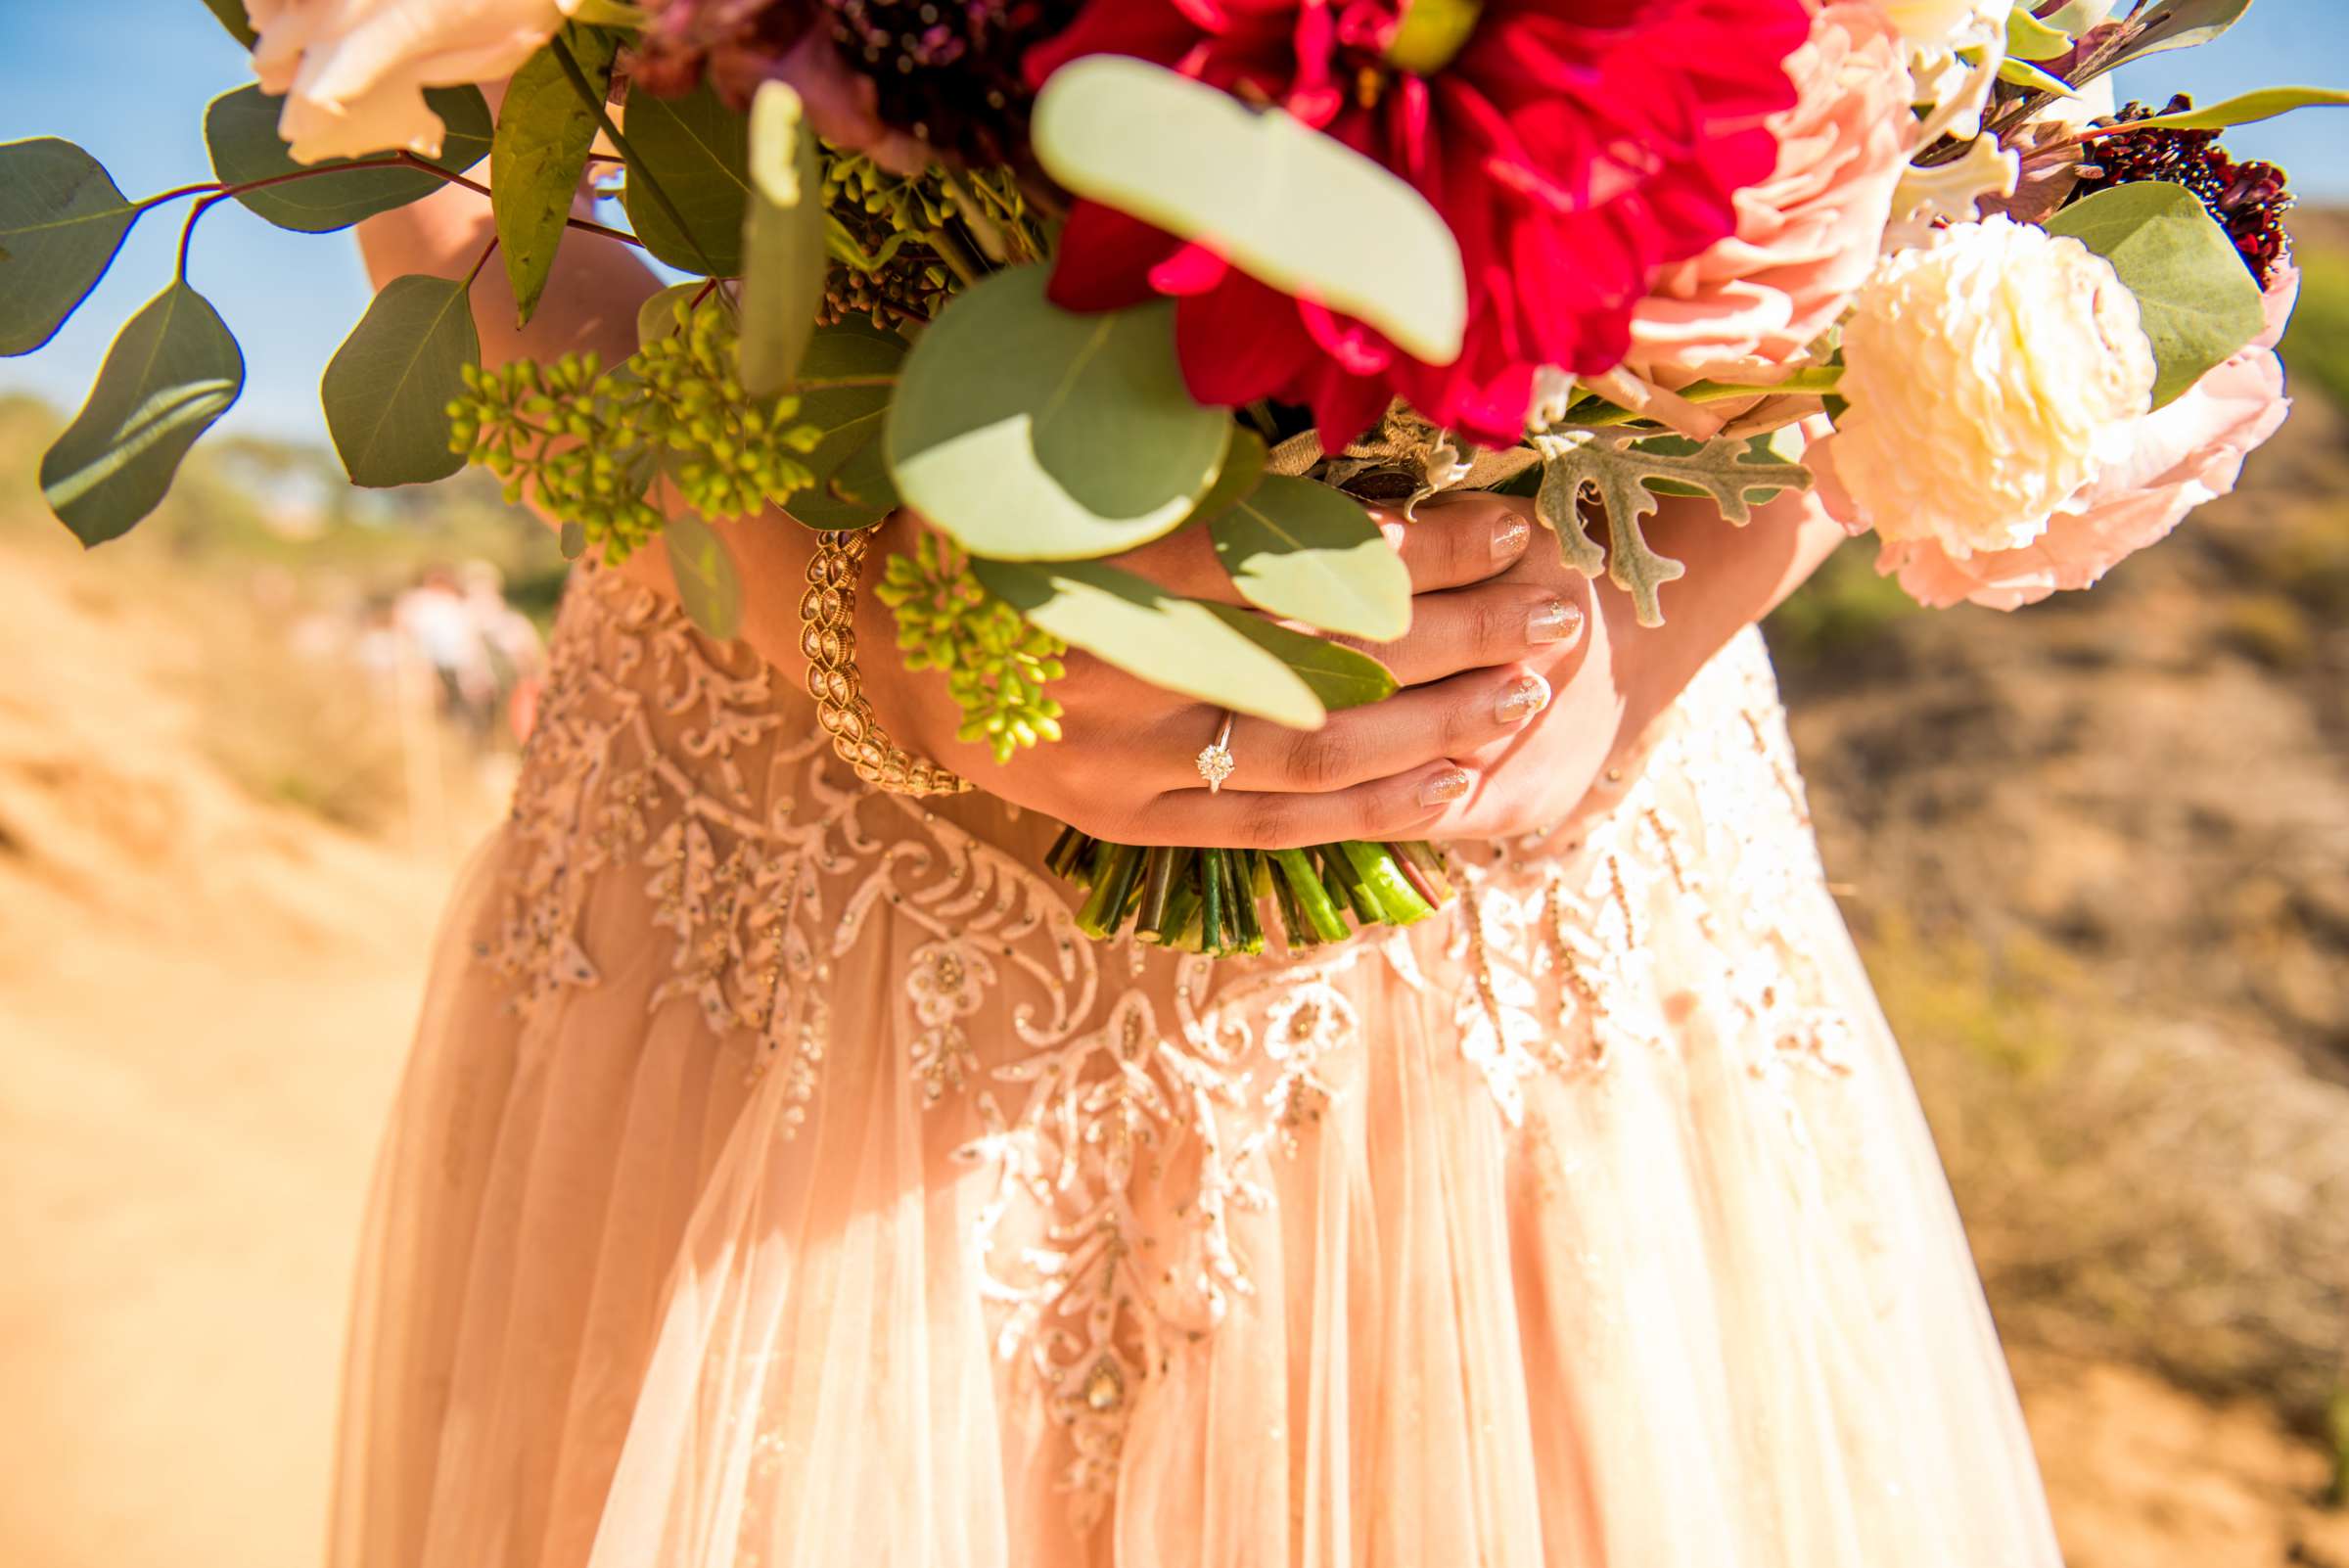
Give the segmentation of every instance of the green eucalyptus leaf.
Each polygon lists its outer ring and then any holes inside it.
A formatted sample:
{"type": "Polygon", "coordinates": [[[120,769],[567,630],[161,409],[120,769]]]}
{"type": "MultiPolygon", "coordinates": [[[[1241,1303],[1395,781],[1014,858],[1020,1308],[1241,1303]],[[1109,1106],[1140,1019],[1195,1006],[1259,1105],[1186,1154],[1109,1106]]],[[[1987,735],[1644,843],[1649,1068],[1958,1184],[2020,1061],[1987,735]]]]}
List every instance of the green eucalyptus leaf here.
{"type": "Polygon", "coordinates": [[[2253,0],[2153,0],[2142,8],[2129,23],[2136,35],[2112,64],[2173,49],[2192,47],[2207,43],[2229,30],[2247,13],[2253,0]]]}
{"type": "Polygon", "coordinates": [[[786,509],[793,518],[807,527],[830,530],[869,527],[898,507],[898,497],[887,467],[883,438],[892,392],[888,386],[848,386],[804,392],[799,420],[823,430],[823,439],[802,459],[817,479],[814,486],[791,497],[786,509]]]}
{"type": "Polygon", "coordinates": [[[802,459],[816,477],[816,485],[793,497],[786,510],[800,523],[817,529],[864,528],[880,520],[899,504],[887,463],[884,434],[897,377],[908,348],[903,339],[858,319],[817,328],[801,362],[798,422],[817,426],[824,438],[802,459]]]}
{"type": "Polygon", "coordinates": [[[663,288],[644,300],[637,311],[637,335],[640,347],[668,338],[678,330],[677,308],[681,303],[689,307],[710,288],[706,280],[697,278],[663,288]]]}
{"type": "Polygon", "coordinates": [[[2152,406],[2163,407],[2258,336],[2266,325],[2261,292],[2229,237],[2190,191],[2172,182],[2144,181],[2107,188],[2067,207],[2047,223],[2048,232],[2077,239],[2108,261],[2137,299],[2157,368],[2152,406]]]}
{"type": "Polygon", "coordinates": [[[1183,524],[1214,521],[1253,491],[1264,476],[1268,452],[1263,438],[1244,425],[1235,425],[1225,456],[1212,486],[1183,524]]]}
{"type": "Polygon", "coordinates": [[[43,346],[80,304],[107,270],[138,215],[138,208],[125,201],[105,168],[78,146],[53,137],[0,144],[0,357],[25,354],[43,346]]]}
{"type": "Polygon", "coordinates": [[[39,477],[48,506],[87,547],[126,533],[162,500],[187,450],[237,399],[244,384],[245,364],[238,344],[209,302],[183,281],[176,281],[139,310],[115,339],[83,408],[44,455],[39,477]]]}
{"type": "Polygon", "coordinates": [[[973,558],[970,568],[986,589],[1015,606],[1034,625],[1161,688],[1299,729],[1318,728],[1326,712],[1309,684],[1280,658],[1228,624],[1213,606],[1171,595],[1147,579],[1089,560],[1038,565],[973,558]]]}
{"type": "Polygon", "coordinates": [[[464,282],[408,274],[387,284],[329,362],[321,384],[321,401],[333,440],[351,482],[362,486],[379,487],[437,481],[464,466],[464,456],[450,449],[449,402],[463,394],[463,367],[479,362],[479,343],[464,282]]]}
{"type": "Polygon", "coordinates": [[[753,102],[750,124],[750,169],[753,191],[743,236],[744,274],[738,362],[743,387],[754,396],[773,395],[793,381],[814,331],[828,267],[824,207],[814,131],[805,123],[800,95],[785,82],[763,82],[753,102]]]}
{"type": "Polygon", "coordinates": [[[1267,474],[1249,494],[1209,524],[1216,553],[1243,597],[1263,610],[1329,631],[1384,642],[1403,636],[1410,624],[1411,585],[1407,568],[1360,504],[1330,486],[1300,478],[1267,474]]]}
{"type": "Polygon", "coordinates": [[[561,524],[559,531],[559,551],[565,561],[576,561],[584,555],[587,541],[583,525],[577,522],[568,521],[561,524]]]}
{"type": "MultiPolygon", "coordinates": [[[[502,262],[516,300],[519,325],[528,323],[546,288],[598,126],[598,115],[574,88],[560,59],[550,46],[537,52],[513,74],[498,112],[493,142],[492,205],[502,262]]],[[[608,90],[619,43],[615,34],[574,25],[563,29],[574,59],[595,93],[608,90]]]]}
{"type": "MultiPolygon", "coordinates": [[[[440,190],[444,181],[427,170],[395,166],[351,168],[352,160],[329,160],[310,164],[296,163],[277,130],[284,100],[251,85],[217,96],[207,109],[203,130],[215,177],[231,186],[312,170],[346,172],[313,173],[240,194],[237,200],[273,225],[299,232],[332,232],[440,190]]],[[[452,173],[463,173],[490,153],[494,130],[485,100],[476,87],[428,88],[423,96],[446,126],[441,155],[430,162],[452,173]]]]}
{"type": "Polygon", "coordinates": [[[997,272],[955,300],[921,336],[906,360],[887,428],[888,456],[899,495],[972,553],[1001,560],[1086,560],[1124,551],[1170,531],[1191,514],[1221,468],[1233,426],[1223,411],[1202,407],[1187,393],[1174,353],[1172,303],[1156,302],[1122,311],[1077,315],[1044,299],[1045,268],[1030,266],[997,272]]]}
{"type": "Polygon", "coordinates": [[[894,384],[899,375],[909,346],[901,336],[873,326],[867,319],[853,317],[815,329],[801,361],[796,385],[806,388],[845,382],[894,384]]]}
{"type": "Polygon", "coordinates": [[[730,641],[740,632],[743,587],[736,565],[724,541],[702,520],[687,512],[669,518],[662,533],[681,606],[697,627],[715,640],[730,641]]]}
{"type": "Polygon", "coordinates": [[[628,147],[641,164],[631,163],[623,190],[623,204],[632,228],[657,259],[679,269],[707,276],[735,276],[742,271],[742,235],[750,198],[747,117],[728,109],[707,84],[683,98],[665,99],[643,92],[631,94],[625,125],[628,147]]]}
{"type": "Polygon", "coordinates": [[[2131,132],[2149,127],[2165,127],[2183,130],[2221,129],[2274,118],[2302,108],[2349,106],[2349,91],[2304,86],[2279,86],[2249,92],[2204,107],[2127,123],[2131,132]]]}
{"type": "Polygon", "coordinates": [[[257,42],[257,35],[248,18],[245,0],[204,0],[205,5],[228,33],[246,50],[251,51],[257,42]]]}
{"type": "Polygon", "coordinates": [[[1238,607],[1212,604],[1208,607],[1229,625],[1276,656],[1305,681],[1327,711],[1337,712],[1385,700],[1400,688],[1400,682],[1386,666],[1371,656],[1331,641],[1288,628],[1238,607]]]}
{"type": "Polygon", "coordinates": [[[1370,159],[1274,110],[1259,112],[1228,93],[1137,59],[1097,54],[1056,69],[1036,99],[1032,133],[1034,149],[1048,174],[1071,191],[1205,245],[1276,291],[1308,298],[1371,324],[1415,358],[1441,366],[1458,357],[1467,317],[1466,284],[1458,246],[1443,217],[1416,190],[1370,159]]]}

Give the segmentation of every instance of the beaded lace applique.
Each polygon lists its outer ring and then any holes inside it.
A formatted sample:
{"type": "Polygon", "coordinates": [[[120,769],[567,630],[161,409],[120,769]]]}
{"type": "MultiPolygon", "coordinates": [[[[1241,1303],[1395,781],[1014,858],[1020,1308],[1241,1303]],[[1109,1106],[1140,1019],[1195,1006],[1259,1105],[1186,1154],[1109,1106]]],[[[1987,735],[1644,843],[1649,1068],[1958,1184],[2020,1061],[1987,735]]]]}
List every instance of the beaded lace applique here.
{"type": "Polygon", "coordinates": [[[1026,1358],[1070,1440],[1069,1479],[1082,1523],[1107,1501],[1133,1398],[1173,1337],[1209,1333],[1251,1285],[1231,1219],[1269,1204],[1268,1162],[1293,1151],[1331,1100],[1331,1062],[1363,1038],[1345,973],[1381,962],[1427,996],[1455,996],[1458,1048],[1514,1126],[1535,1079],[1599,1074],[1618,1051],[1670,1048],[1672,1029],[1646,928],[1658,918],[1694,922],[1718,970],[1671,984],[1712,986],[1749,1028],[1751,1072],[1766,1087],[1797,1070],[1840,1074],[1839,1028],[1786,917],[1820,882],[1781,715],[1757,639],[1723,657],[1693,683],[1610,808],[1579,826],[1511,843],[1454,847],[1462,898],[1441,927],[1362,939],[1294,957],[1231,963],[1082,939],[1057,882],[921,802],[866,791],[836,762],[807,703],[744,650],[714,648],[661,600],[614,576],[588,573],[566,600],[550,684],[513,807],[501,914],[482,952],[506,978],[526,1022],[600,973],[581,940],[598,888],[634,883],[670,956],[651,1008],[688,1002],[756,1075],[781,1074],[784,1137],[804,1127],[834,1042],[833,966],[887,921],[904,957],[897,983],[915,1026],[902,1064],[926,1104],[965,1104],[981,1130],[960,1153],[992,1180],[985,1236],[1003,1355],[1026,1358]],[[1008,1019],[1010,1038],[981,1038],[980,1014],[1008,1019]],[[1012,1247],[997,1232],[1016,1208],[1028,1228],[1012,1247]]]}

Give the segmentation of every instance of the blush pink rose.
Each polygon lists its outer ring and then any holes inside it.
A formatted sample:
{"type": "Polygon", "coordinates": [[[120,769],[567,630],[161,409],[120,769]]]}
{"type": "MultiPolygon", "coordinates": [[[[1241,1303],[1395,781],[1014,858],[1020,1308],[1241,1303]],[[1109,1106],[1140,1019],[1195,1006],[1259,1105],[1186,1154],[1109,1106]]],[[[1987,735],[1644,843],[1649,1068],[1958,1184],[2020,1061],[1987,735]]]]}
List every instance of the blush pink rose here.
{"type": "Polygon", "coordinates": [[[401,149],[428,158],[439,156],[445,126],[422,96],[427,87],[492,81],[509,74],[530,59],[576,6],[579,0],[246,0],[247,18],[258,36],[252,61],[263,91],[286,97],[278,128],[296,161],[304,163],[401,149]]]}
{"type": "MultiPolygon", "coordinates": [[[[2267,327],[2259,339],[2211,371],[2175,401],[2137,420],[2125,448],[2051,515],[2044,532],[2028,546],[1955,558],[1931,539],[1886,541],[1876,565],[1919,602],[1935,608],[1969,602],[2004,611],[2094,584],[2119,560],[2166,536],[2192,509],[2234,489],[2247,455],[2271,438],[2287,417],[2282,369],[2276,349],[2296,298],[2299,274],[2288,266],[2278,275],[2265,296],[2267,327]]],[[[1865,531],[1833,474],[1831,439],[1812,448],[1819,497],[1829,512],[1854,532],[1865,531]]]]}
{"type": "Polygon", "coordinates": [[[1899,35],[1877,6],[1865,0],[1834,0],[1816,9],[1810,39],[1786,61],[1799,100],[1769,122],[1780,148],[1773,176],[1736,194],[1737,231],[1695,258],[1664,270],[1635,316],[1627,367],[1656,384],[1676,389],[1699,379],[1768,383],[1835,321],[1875,264],[1915,122],[1911,110],[1911,84],[1899,35]]]}

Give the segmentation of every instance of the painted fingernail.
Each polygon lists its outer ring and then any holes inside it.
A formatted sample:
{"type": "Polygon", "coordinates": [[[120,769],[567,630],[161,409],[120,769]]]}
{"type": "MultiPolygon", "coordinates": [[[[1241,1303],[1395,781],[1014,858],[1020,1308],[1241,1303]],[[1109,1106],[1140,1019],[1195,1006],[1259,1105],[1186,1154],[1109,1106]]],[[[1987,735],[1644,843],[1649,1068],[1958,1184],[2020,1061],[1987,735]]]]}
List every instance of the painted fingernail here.
{"type": "Polygon", "coordinates": [[[1497,704],[1497,716],[1501,723],[1514,723],[1530,717],[1547,705],[1551,689],[1541,676],[1529,673],[1519,678],[1503,691],[1497,704]]]}
{"type": "Polygon", "coordinates": [[[1524,518],[1510,517],[1496,528],[1493,534],[1493,555],[1496,563],[1505,563],[1512,560],[1523,551],[1530,535],[1530,526],[1524,518]]]}
{"type": "Polygon", "coordinates": [[[1431,807],[1446,804],[1459,799],[1468,793],[1472,783],[1471,775],[1463,769],[1452,768],[1436,775],[1422,785],[1419,792],[1420,805],[1431,807]]]}
{"type": "Polygon", "coordinates": [[[1527,636],[1529,643],[1540,645],[1570,641],[1579,636],[1583,628],[1585,617],[1580,607],[1566,601],[1552,599],[1536,608],[1528,618],[1527,636]]]}

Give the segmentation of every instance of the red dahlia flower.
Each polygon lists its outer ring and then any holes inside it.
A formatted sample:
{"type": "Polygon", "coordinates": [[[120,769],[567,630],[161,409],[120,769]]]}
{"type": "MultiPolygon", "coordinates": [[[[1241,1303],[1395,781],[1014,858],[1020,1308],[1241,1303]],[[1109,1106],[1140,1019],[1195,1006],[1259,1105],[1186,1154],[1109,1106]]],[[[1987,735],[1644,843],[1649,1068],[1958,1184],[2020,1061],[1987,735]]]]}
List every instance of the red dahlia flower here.
{"type": "Polygon", "coordinates": [[[1457,52],[1410,70],[1389,57],[1408,0],[1090,0],[1071,29],[1028,56],[1032,82],[1078,56],[1106,53],[1140,57],[1287,113],[1387,166],[1428,197],[1457,237],[1466,270],[1470,315],[1463,353],[1448,367],[1415,362],[1366,325],[1275,292],[1212,254],[1097,204],[1079,203],[1063,236],[1050,293],[1069,309],[1116,309],[1161,294],[1177,298],[1177,349],[1194,396],[1222,405],[1267,396],[1311,405],[1327,445],[1352,440],[1400,393],[1429,420],[1494,444],[1518,439],[1539,365],[1594,375],[1615,367],[1630,346],[1630,318],[1656,269],[1694,256],[1736,229],[1733,193],[1772,174],[1777,152],[1765,118],[1796,101],[1783,63],[1810,33],[1809,0],[1485,0],[1457,52]]]}

